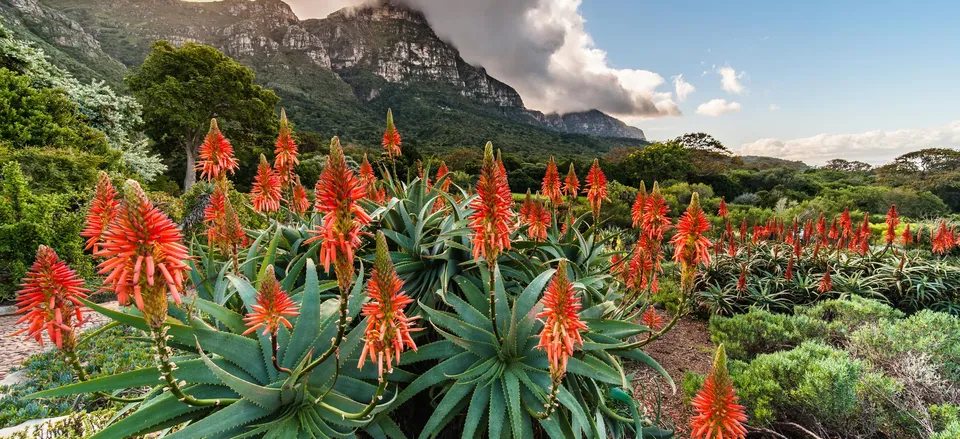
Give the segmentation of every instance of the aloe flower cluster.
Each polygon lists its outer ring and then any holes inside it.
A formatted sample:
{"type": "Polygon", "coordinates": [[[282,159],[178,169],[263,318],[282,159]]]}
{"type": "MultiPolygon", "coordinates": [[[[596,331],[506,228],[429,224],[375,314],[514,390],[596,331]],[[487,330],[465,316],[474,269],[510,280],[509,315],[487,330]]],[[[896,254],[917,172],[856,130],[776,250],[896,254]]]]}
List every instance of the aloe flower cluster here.
{"type": "Polygon", "coordinates": [[[492,143],[488,142],[485,147],[484,156],[480,175],[476,187],[478,196],[472,201],[470,206],[474,211],[470,218],[470,227],[473,233],[473,255],[475,259],[485,258],[490,263],[494,263],[501,251],[510,249],[510,235],[515,227],[512,196],[508,183],[506,173],[501,162],[494,159],[492,143]]]}
{"type": "Polygon", "coordinates": [[[275,212],[279,210],[282,197],[282,192],[281,179],[277,172],[270,165],[265,156],[261,154],[257,172],[250,194],[254,210],[261,213],[275,212]]]}
{"type": "Polygon", "coordinates": [[[677,226],[677,232],[671,240],[675,248],[673,259],[681,265],[681,289],[685,291],[692,289],[696,267],[700,264],[706,264],[710,262],[710,255],[709,251],[711,244],[705,233],[710,230],[711,226],[700,205],[699,194],[694,192],[691,199],[690,204],[679,220],[677,226]]]}
{"type": "Polygon", "coordinates": [[[390,160],[400,157],[402,154],[401,149],[402,139],[394,123],[393,117],[391,109],[388,109],[387,116],[387,123],[386,128],[382,137],[382,145],[390,160]]]}
{"type": "Polygon", "coordinates": [[[298,153],[298,148],[296,143],[292,136],[292,131],[284,109],[281,109],[280,127],[279,131],[278,138],[275,144],[275,156],[274,167],[275,171],[278,175],[281,187],[286,188],[293,182],[295,174],[294,169],[299,164],[298,153]]]}
{"type": "Polygon", "coordinates": [[[99,249],[99,243],[109,224],[113,221],[117,214],[120,202],[117,198],[117,193],[110,181],[109,177],[104,171],[100,171],[95,190],[94,197],[89,210],[86,216],[86,227],[79,235],[87,238],[85,250],[92,250],[96,253],[99,249]]]}
{"type": "Polygon", "coordinates": [[[197,170],[201,171],[201,177],[210,181],[224,179],[227,173],[232,173],[240,166],[234,157],[234,149],[230,143],[221,132],[217,123],[216,119],[211,119],[210,127],[204,141],[199,150],[199,156],[200,160],[197,165],[197,170]]]}
{"type": "Polygon", "coordinates": [[[691,402],[696,414],[691,421],[691,437],[697,439],[744,439],[747,434],[744,424],[747,420],[745,408],[738,403],[738,398],[727,370],[725,349],[722,344],[717,350],[712,369],[702,387],[691,402]]]}
{"type": "Polygon", "coordinates": [[[256,298],[256,304],[251,305],[252,310],[244,318],[244,322],[248,329],[242,335],[246,335],[262,328],[262,334],[276,336],[281,325],[291,330],[292,326],[287,317],[295,317],[299,315],[298,305],[292,301],[287,292],[283,290],[276,278],[274,269],[272,265],[267,268],[264,279],[260,283],[256,298]]]}
{"type": "Polygon", "coordinates": [[[561,189],[561,182],[557,166],[554,158],[552,155],[549,159],[544,178],[541,187],[542,194],[547,197],[554,206],[558,206],[562,204],[563,192],[561,189]]]}
{"type": "Polygon", "coordinates": [[[27,323],[26,327],[11,334],[13,336],[26,333],[27,338],[32,338],[42,345],[42,335],[44,331],[59,349],[73,350],[75,328],[83,323],[83,303],[78,299],[83,299],[89,291],[83,287],[84,281],[65,262],[60,261],[54,250],[41,244],[37,251],[35,261],[22,281],[22,289],[18,291],[17,314],[24,314],[16,324],[27,323]]]}
{"type": "Polygon", "coordinates": [[[581,304],[573,285],[568,278],[566,260],[561,260],[555,274],[543,295],[542,303],[545,308],[536,316],[544,321],[544,326],[539,339],[538,349],[544,350],[547,354],[551,375],[556,385],[566,372],[569,357],[573,355],[574,348],[583,344],[583,340],[580,333],[588,329],[587,325],[580,319],[579,314],[581,304]]]}

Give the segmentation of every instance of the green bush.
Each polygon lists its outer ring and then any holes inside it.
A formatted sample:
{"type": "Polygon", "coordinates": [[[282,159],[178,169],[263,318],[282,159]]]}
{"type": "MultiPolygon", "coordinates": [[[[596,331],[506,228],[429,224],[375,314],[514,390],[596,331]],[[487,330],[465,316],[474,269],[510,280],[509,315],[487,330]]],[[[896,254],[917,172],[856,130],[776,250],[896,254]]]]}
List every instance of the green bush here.
{"type": "Polygon", "coordinates": [[[799,315],[806,316],[810,318],[827,322],[830,334],[836,339],[843,339],[855,330],[867,324],[875,323],[882,319],[894,320],[905,318],[904,313],[880,302],[854,295],[847,299],[834,299],[822,302],[809,307],[798,307],[795,312],[799,315]]]}
{"type": "Polygon", "coordinates": [[[937,433],[930,437],[933,439],[954,439],[960,436],[960,406],[951,404],[944,404],[940,405],[932,405],[929,409],[932,419],[932,426],[937,433]]]}
{"type": "Polygon", "coordinates": [[[706,379],[706,376],[689,371],[684,371],[684,372],[681,382],[681,386],[683,393],[683,403],[688,405],[702,387],[706,379]]]}
{"type": "Polygon", "coordinates": [[[886,370],[892,369],[899,359],[908,353],[928,355],[932,364],[937,365],[940,375],[956,382],[960,379],[960,319],[945,313],[924,310],[908,318],[899,320],[880,320],[876,324],[863,327],[851,334],[849,343],[851,352],[874,363],[886,370]]]}
{"type": "Polygon", "coordinates": [[[79,439],[88,438],[108,425],[111,419],[118,414],[116,410],[100,410],[93,412],[83,412],[71,414],[66,418],[48,422],[21,430],[11,434],[7,439],[79,439]]]}
{"type": "Polygon", "coordinates": [[[730,358],[744,360],[760,355],[793,348],[808,340],[824,340],[827,334],[827,326],[825,322],[805,315],[794,316],[782,314],[776,314],[752,307],[748,313],[730,317],[712,316],[709,322],[709,329],[712,343],[724,345],[730,358]]]}

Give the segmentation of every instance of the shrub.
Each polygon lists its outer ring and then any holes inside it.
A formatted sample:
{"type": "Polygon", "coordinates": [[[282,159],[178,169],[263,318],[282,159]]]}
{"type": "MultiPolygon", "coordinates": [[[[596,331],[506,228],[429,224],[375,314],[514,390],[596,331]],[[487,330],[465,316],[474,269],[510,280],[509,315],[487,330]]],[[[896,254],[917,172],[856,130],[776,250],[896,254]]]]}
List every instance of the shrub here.
{"type": "Polygon", "coordinates": [[[852,353],[869,360],[885,370],[890,370],[895,361],[905,354],[912,352],[929,355],[933,363],[939,366],[939,372],[945,377],[955,381],[960,380],[960,319],[949,314],[924,310],[906,319],[898,320],[880,320],[876,324],[863,327],[853,333],[850,337],[850,348],[852,353]]]}
{"type": "Polygon", "coordinates": [[[878,301],[852,295],[849,299],[834,299],[818,303],[808,308],[804,307],[798,307],[796,313],[810,318],[827,322],[829,331],[835,338],[845,338],[856,329],[864,325],[877,322],[882,319],[894,320],[905,317],[904,313],[878,301]]]}
{"type": "Polygon", "coordinates": [[[724,345],[731,359],[749,359],[759,355],[793,348],[808,340],[824,340],[827,333],[827,325],[823,321],[803,315],[794,316],[782,314],[776,314],[752,307],[748,313],[730,317],[714,316],[710,319],[709,326],[712,343],[724,345]]]}

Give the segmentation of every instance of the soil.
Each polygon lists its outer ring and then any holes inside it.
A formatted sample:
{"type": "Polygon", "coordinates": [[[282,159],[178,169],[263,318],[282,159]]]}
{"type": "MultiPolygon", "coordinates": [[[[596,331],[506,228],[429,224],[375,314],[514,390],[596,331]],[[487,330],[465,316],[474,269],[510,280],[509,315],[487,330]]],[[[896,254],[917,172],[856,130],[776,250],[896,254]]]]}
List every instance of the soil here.
{"type": "MultiPolygon", "coordinates": [[[[11,367],[18,366],[31,355],[42,352],[55,346],[49,339],[46,333],[43,334],[43,345],[38,344],[34,338],[27,338],[22,334],[13,337],[9,335],[25,327],[27,324],[17,324],[21,314],[16,314],[5,316],[0,316],[0,352],[0,381],[8,375],[11,367]]],[[[90,311],[83,316],[87,319],[81,327],[81,331],[101,326],[110,320],[106,317],[96,312],[90,311]]],[[[116,301],[100,304],[110,309],[117,309],[118,305],[116,301]]]]}
{"type": "MultiPolygon", "coordinates": [[[[635,363],[629,367],[629,371],[635,374],[638,379],[634,383],[634,395],[643,400],[649,414],[655,414],[657,409],[658,385],[662,392],[662,398],[660,402],[660,417],[668,426],[672,424],[676,431],[676,437],[688,437],[690,420],[693,415],[693,410],[685,401],[681,383],[685,370],[701,374],[707,374],[711,367],[716,346],[710,341],[706,321],[688,316],[680,319],[674,327],[660,338],[643,347],[642,350],[658,362],[674,380],[677,388],[676,393],[671,393],[670,387],[657,372],[644,365],[635,363]]],[[[670,318],[664,310],[656,310],[666,322],[670,318]]]]}

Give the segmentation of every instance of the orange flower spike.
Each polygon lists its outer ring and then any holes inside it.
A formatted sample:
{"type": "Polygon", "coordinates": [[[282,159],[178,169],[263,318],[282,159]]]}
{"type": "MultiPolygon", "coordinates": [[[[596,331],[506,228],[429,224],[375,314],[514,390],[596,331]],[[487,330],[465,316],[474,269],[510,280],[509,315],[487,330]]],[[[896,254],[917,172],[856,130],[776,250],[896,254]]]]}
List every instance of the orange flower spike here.
{"type": "Polygon", "coordinates": [[[471,202],[470,206],[473,212],[470,216],[470,227],[473,233],[473,254],[475,260],[484,257],[490,263],[496,260],[500,252],[511,247],[510,236],[514,229],[515,214],[512,209],[513,203],[512,196],[505,173],[494,158],[492,143],[488,142],[485,147],[484,157],[480,175],[476,187],[478,196],[471,202]]]}
{"type": "Polygon", "coordinates": [[[646,204],[647,195],[645,185],[642,180],[638,189],[637,196],[631,210],[631,215],[633,223],[633,227],[637,227],[641,225],[643,220],[644,209],[646,204]]]}
{"type": "Polygon", "coordinates": [[[289,186],[293,180],[295,166],[299,164],[298,155],[298,147],[292,136],[292,131],[284,109],[281,109],[280,125],[278,138],[275,144],[275,158],[274,167],[279,176],[281,185],[284,189],[289,186]]]}
{"type": "Polygon", "coordinates": [[[720,204],[719,202],[718,215],[722,218],[726,218],[728,214],[728,209],[727,205],[725,201],[725,197],[721,197],[720,204]]]}
{"type": "Polygon", "coordinates": [[[903,246],[906,247],[914,242],[914,238],[911,233],[910,224],[907,224],[901,236],[901,241],[903,246]]]}
{"type": "Polygon", "coordinates": [[[712,369],[703,386],[691,402],[696,414],[691,421],[691,437],[695,439],[744,439],[747,434],[744,424],[747,420],[745,408],[738,403],[738,398],[727,370],[725,350],[722,343],[718,348],[712,369]]]}
{"type": "Polygon", "coordinates": [[[292,326],[286,317],[294,317],[299,315],[299,307],[282,288],[275,275],[273,265],[269,265],[264,278],[260,283],[256,298],[256,304],[251,305],[252,311],[246,314],[244,321],[248,329],[242,335],[246,335],[255,331],[259,328],[263,328],[262,336],[276,335],[281,325],[291,330],[292,326]]]}
{"type": "Polygon", "coordinates": [[[788,281],[792,280],[794,267],[795,264],[793,255],[791,256],[788,261],[788,262],[785,273],[785,279],[788,281]]]}
{"type": "Polygon", "coordinates": [[[361,229],[371,223],[371,218],[358,202],[367,195],[365,186],[348,166],[338,137],[334,137],[331,142],[330,152],[315,189],[315,209],[324,216],[320,224],[312,232],[317,236],[307,239],[305,243],[321,240],[320,259],[328,273],[331,262],[335,263],[337,277],[343,292],[352,280],[353,264],[356,249],[360,246],[361,229]]]}
{"type": "Polygon", "coordinates": [[[209,244],[218,248],[225,253],[231,253],[238,248],[245,235],[244,231],[237,215],[230,202],[225,188],[219,183],[214,191],[204,212],[204,223],[208,225],[207,235],[209,244]]]}
{"type": "Polygon", "coordinates": [[[831,268],[830,268],[829,263],[825,272],[819,283],[818,288],[818,292],[826,292],[832,290],[832,281],[830,273],[831,268]]]}
{"type": "Polygon", "coordinates": [[[593,213],[594,219],[599,218],[601,204],[603,200],[609,201],[607,185],[607,180],[599,165],[598,159],[595,159],[587,176],[585,186],[585,191],[593,213]]]}
{"type": "Polygon", "coordinates": [[[49,247],[40,245],[37,251],[35,261],[23,279],[17,300],[18,314],[24,314],[16,323],[27,323],[26,327],[15,332],[11,336],[26,333],[26,337],[35,339],[38,343],[43,344],[42,334],[45,330],[49,338],[61,349],[72,349],[74,344],[73,336],[75,327],[79,326],[83,321],[82,311],[85,307],[79,299],[86,298],[87,289],[83,288],[84,280],[78,277],[77,273],[58,258],[57,254],[49,247]]]}
{"type": "Polygon", "coordinates": [[[373,362],[377,363],[379,376],[382,378],[384,370],[384,362],[388,373],[392,372],[394,361],[399,365],[401,353],[408,348],[416,351],[417,347],[410,333],[423,329],[411,327],[419,317],[406,317],[405,308],[414,300],[401,291],[404,283],[397,274],[390,258],[386,239],[382,232],[378,232],[376,239],[376,253],[372,273],[365,290],[370,301],[362,306],[361,316],[367,317],[367,324],[365,329],[364,346],[359,358],[358,369],[362,369],[368,357],[373,362]]]}
{"type": "Polygon", "coordinates": [[[438,189],[443,192],[448,192],[452,181],[451,177],[444,179],[450,172],[447,166],[444,161],[441,161],[437,171],[435,179],[439,184],[438,189]]]}
{"type": "Polygon", "coordinates": [[[204,143],[200,146],[199,155],[200,160],[196,167],[197,171],[201,171],[201,178],[205,178],[208,181],[215,180],[219,180],[226,177],[227,172],[232,173],[240,166],[234,157],[234,150],[231,144],[220,131],[216,119],[211,119],[210,128],[205,138],[204,143]]]}
{"type": "Polygon", "coordinates": [[[85,220],[86,226],[84,230],[80,232],[80,236],[88,238],[86,242],[85,249],[92,249],[95,254],[98,250],[101,239],[108,226],[116,216],[118,211],[120,202],[117,198],[117,193],[112,185],[108,176],[104,171],[100,171],[98,177],[98,181],[96,185],[95,193],[85,220]]]}
{"type": "Polygon", "coordinates": [[[295,176],[292,192],[292,200],[290,209],[300,216],[304,216],[310,207],[311,205],[307,192],[304,186],[301,184],[299,176],[295,176]]]}
{"type": "Polygon", "coordinates": [[[167,309],[166,291],[171,294],[175,302],[180,303],[181,297],[180,293],[184,287],[184,274],[189,268],[185,263],[190,258],[188,249],[183,245],[183,236],[178,226],[164,213],[154,206],[140,186],[136,181],[129,180],[125,183],[123,201],[116,219],[112,222],[103,236],[104,242],[96,256],[106,258],[99,266],[99,273],[108,275],[104,278],[104,288],[115,292],[121,305],[129,305],[131,292],[137,308],[141,310],[152,328],[158,329],[166,319],[167,309]]]}
{"type": "Polygon", "coordinates": [[[579,314],[581,304],[573,285],[568,278],[565,260],[561,259],[558,265],[557,270],[543,295],[543,311],[536,316],[544,321],[544,325],[539,340],[538,349],[546,351],[550,368],[551,374],[555,382],[564,375],[569,357],[573,355],[575,347],[584,344],[580,332],[588,330],[587,324],[580,319],[579,314]]]}
{"type": "Polygon", "coordinates": [[[641,225],[642,233],[652,240],[658,242],[662,241],[664,234],[671,226],[671,220],[668,214],[670,210],[665,198],[664,198],[657,182],[654,182],[653,188],[645,203],[641,225]]]}
{"type": "Polygon", "coordinates": [[[746,290],[747,282],[747,271],[746,266],[744,263],[741,267],[741,271],[738,280],[736,290],[742,292],[746,290]]]}
{"type": "Polygon", "coordinates": [[[382,145],[388,156],[392,160],[402,155],[401,150],[401,146],[402,142],[401,137],[394,124],[392,113],[392,109],[388,109],[387,116],[387,125],[382,140],[382,145]]]}
{"type": "Polygon", "coordinates": [[[709,251],[711,243],[704,234],[712,228],[700,205],[699,194],[694,192],[689,206],[680,219],[677,225],[677,232],[670,241],[675,247],[674,260],[681,264],[681,282],[684,291],[689,291],[692,287],[693,277],[697,265],[710,263],[709,251]]]}
{"type": "Polygon", "coordinates": [[[547,230],[551,224],[552,220],[549,210],[539,201],[533,201],[531,209],[527,221],[528,225],[528,229],[527,233],[530,238],[535,241],[544,241],[547,237],[547,230]]]}
{"type": "Polygon", "coordinates": [[[644,324],[649,328],[654,331],[658,330],[662,327],[663,323],[663,319],[656,312],[654,308],[651,306],[646,309],[641,318],[644,324]]]}
{"type": "Polygon", "coordinates": [[[885,239],[887,245],[891,245],[895,241],[896,237],[896,229],[900,223],[899,216],[897,209],[895,204],[892,204],[887,214],[886,219],[887,228],[886,232],[885,239]]]}
{"type": "Polygon", "coordinates": [[[282,193],[280,178],[267,161],[264,155],[261,154],[260,161],[251,192],[251,198],[254,210],[260,213],[275,212],[279,210],[282,193]]]}
{"type": "Polygon", "coordinates": [[[954,245],[953,238],[950,231],[947,226],[946,221],[941,221],[936,231],[932,236],[932,252],[937,253],[942,255],[948,252],[954,245]]]}
{"type": "Polygon", "coordinates": [[[533,202],[531,193],[530,189],[527,189],[524,200],[519,211],[519,219],[521,224],[525,224],[529,223],[530,216],[533,209],[533,202]]]}
{"type": "Polygon", "coordinates": [[[567,176],[565,177],[563,189],[564,194],[569,197],[576,198],[579,192],[579,181],[576,174],[573,163],[571,163],[569,169],[567,176]]]}
{"type": "Polygon", "coordinates": [[[548,162],[545,175],[543,179],[541,187],[543,195],[549,199],[554,206],[562,204],[562,199],[563,193],[561,190],[561,183],[556,163],[554,158],[552,155],[548,162]]]}

